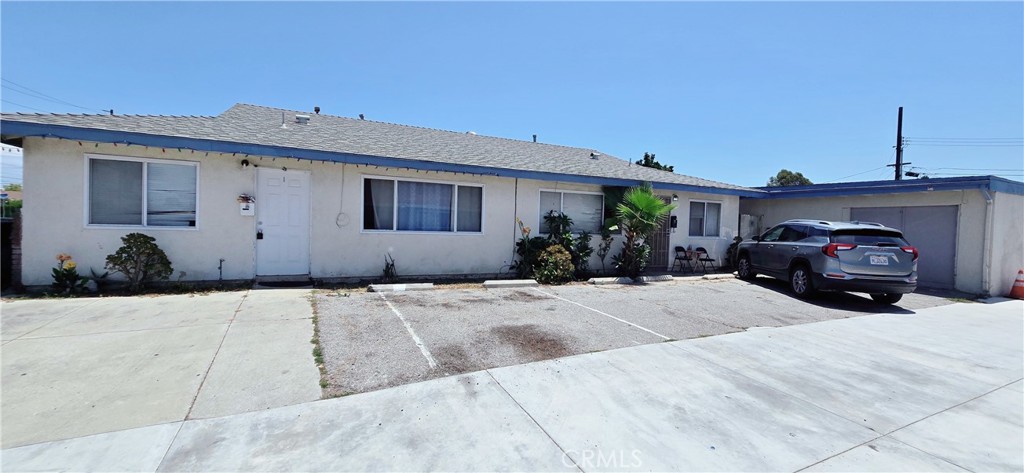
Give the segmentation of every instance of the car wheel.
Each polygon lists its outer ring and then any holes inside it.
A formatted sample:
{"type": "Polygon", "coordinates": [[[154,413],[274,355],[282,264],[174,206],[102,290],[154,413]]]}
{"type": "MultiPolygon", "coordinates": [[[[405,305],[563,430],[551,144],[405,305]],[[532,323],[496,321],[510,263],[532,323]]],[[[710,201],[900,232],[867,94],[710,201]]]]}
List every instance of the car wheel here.
{"type": "Polygon", "coordinates": [[[791,273],[790,278],[790,283],[791,289],[796,296],[800,298],[807,298],[812,296],[815,292],[809,268],[806,266],[801,265],[794,268],[791,273]]]}
{"type": "Polygon", "coordinates": [[[902,294],[894,294],[887,293],[883,294],[870,294],[871,298],[876,302],[882,304],[894,304],[900,301],[902,297],[902,294]]]}
{"type": "Polygon", "coordinates": [[[737,268],[737,274],[740,279],[748,280],[752,279],[756,277],[756,273],[753,269],[750,260],[749,255],[744,254],[740,256],[738,261],[737,268]]]}

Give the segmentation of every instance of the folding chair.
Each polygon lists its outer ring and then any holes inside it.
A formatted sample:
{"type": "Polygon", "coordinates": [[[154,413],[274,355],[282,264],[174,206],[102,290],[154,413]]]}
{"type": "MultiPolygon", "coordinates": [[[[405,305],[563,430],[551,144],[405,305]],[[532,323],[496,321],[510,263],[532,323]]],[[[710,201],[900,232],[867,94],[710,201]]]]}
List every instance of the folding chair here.
{"type": "Polygon", "coordinates": [[[706,274],[708,270],[709,265],[712,273],[717,271],[715,265],[715,259],[711,258],[707,250],[703,247],[697,247],[694,251],[696,256],[697,262],[701,265],[702,271],[706,274]]]}
{"type": "Polygon", "coordinates": [[[675,256],[671,269],[674,270],[677,264],[679,265],[679,271],[683,271],[685,267],[688,268],[689,272],[695,272],[695,268],[692,263],[694,260],[692,256],[681,246],[674,246],[675,256]]]}

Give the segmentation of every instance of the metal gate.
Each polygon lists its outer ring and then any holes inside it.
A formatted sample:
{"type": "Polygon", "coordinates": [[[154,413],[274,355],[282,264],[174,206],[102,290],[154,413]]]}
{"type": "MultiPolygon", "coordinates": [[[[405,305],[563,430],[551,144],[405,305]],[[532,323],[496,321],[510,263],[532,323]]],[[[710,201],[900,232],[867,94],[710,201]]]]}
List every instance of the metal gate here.
{"type": "MultiPolygon", "coordinates": [[[[651,258],[647,268],[650,270],[659,272],[668,270],[670,250],[669,252],[671,230],[669,221],[670,217],[666,216],[660,226],[655,231],[648,242],[651,248],[651,258]]],[[[671,201],[666,198],[662,198],[667,204],[671,201]]]]}
{"type": "Polygon", "coordinates": [[[875,222],[894,228],[902,230],[907,241],[919,250],[920,255],[918,263],[918,283],[922,286],[942,288],[953,288],[955,284],[956,244],[959,206],[946,206],[894,207],[851,208],[851,220],[875,222]]]}

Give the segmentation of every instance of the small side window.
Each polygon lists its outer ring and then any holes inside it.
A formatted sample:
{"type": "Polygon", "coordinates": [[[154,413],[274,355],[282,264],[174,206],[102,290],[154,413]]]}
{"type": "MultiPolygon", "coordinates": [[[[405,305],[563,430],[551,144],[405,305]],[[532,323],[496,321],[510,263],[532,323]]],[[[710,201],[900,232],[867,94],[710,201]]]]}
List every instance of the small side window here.
{"type": "Polygon", "coordinates": [[[829,242],[829,231],[825,229],[811,226],[813,227],[808,227],[807,237],[799,242],[806,243],[820,243],[824,244],[829,242]]]}
{"type": "Polygon", "coordinates": [[[797,242],[807,237],[806,226],[790,225],[786,225],[779,239],[780,242],[797,242]]]}
{"type": "Polygon", "coordinates": [[[774,242],[778,241],[785,227],[780,225],[771,229],[762,236],[761,241],[770,242],[774,242]]]}

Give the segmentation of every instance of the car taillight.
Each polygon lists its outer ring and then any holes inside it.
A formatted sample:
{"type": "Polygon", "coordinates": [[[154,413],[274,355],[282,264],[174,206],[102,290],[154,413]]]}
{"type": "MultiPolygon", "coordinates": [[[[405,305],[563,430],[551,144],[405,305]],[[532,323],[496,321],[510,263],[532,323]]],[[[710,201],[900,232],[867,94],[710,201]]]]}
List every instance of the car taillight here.
{"type": "Polygon", "coordinates": [[[912,261],[916,261],[917,260],[919,256],[919,252],[918,251],[915,247],[909,246],[904,246],[906,247],[901,247],[901,250],[905,252],[913,255],[912,261]]]}
{"type": "Polygon", "coordinates": [[[858,245],[843,243],[830,243],[822,248],[822,252],[826,255],[833,258],[838,258],[837,251],[844,251],[854,249],[858,245]]]}

